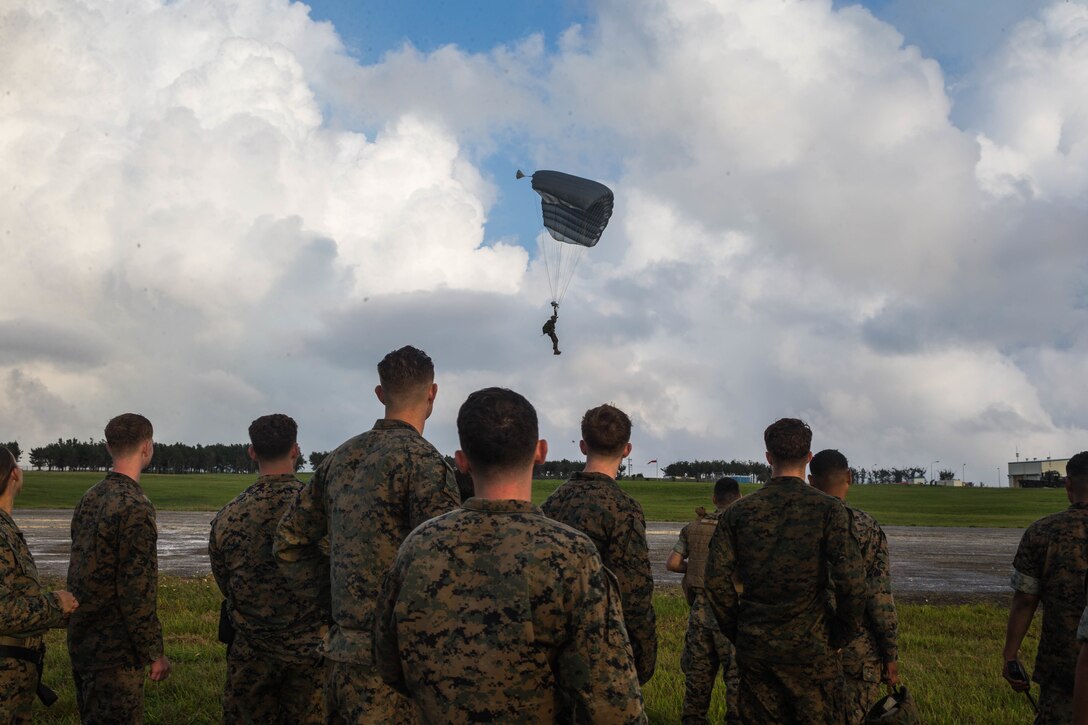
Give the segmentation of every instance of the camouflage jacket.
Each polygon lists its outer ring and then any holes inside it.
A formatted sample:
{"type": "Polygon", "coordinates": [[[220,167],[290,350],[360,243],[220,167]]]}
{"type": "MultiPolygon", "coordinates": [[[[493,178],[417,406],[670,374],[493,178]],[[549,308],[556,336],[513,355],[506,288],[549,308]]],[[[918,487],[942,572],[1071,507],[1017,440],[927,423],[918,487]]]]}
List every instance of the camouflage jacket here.
{"type": "Polygon", "coordinates": [[[83,671],[147,665],[163,655],[162,629],[157,614],[157,535],[155,510],[137,482],[125,475],[111,471],[104,479],[86,492],[75,509],[71,528],[72,546],[66,586],[81,604],[71,617],[68,629],[68,647],[74,670],[83,671]]]}
{"type": "Polygon", "coordinates": [[[263,476],[223,508],[212,521],[209,543],[209,554],[213,575],[228,604],[230,619],[238,635],[230,651],[270,657],[293,664],[306,664],[320,660],[320,644],[328,628],[328,569],[317,563],[306,578],[291,577],[282,572],[273,554],[273,543],[278,522],[304,485],[293,474],[263,476]]]}
{"type": "Polygon", "coordinates": [[[739,655],[777,663],[804,663],[816,668],[839,667],[834,651],[860,631],[866,603],[865,572],[858,545],[851,534],[849,516],[842,502],[807,485],[799,478],[783,477],[773,478],[758,491],[737,501],[725,511],[710,544],[705,580],[707,597],[724,634],[735,644],[739,655]],[[835,608],[828,602],[827,589],[834,586],[835,608]]]}
{"type": "Polygon", "coordinates": [[[653,582],[647,542],[645,521],[641,505],[619,487],[613,479],[603,474],[578,472],[553,492],[540,507],[546,516],[566,524],[588,535],[597,547],[601,559],[618,580],[625,623],[634,654],[640,683],[648,681],[654,672],[657,652],[656,621],[652,604],[653,582]]]}
{"type": "Polygon", "coordinates": [[[371,665],[374,602],[383,577],[388,570],[404,537],[422,522],[458,507],[460,499],[454,473],[437,450],[406,422],[379,419],[372,430],[350,439],[325,458],[278,526],[274,548],[277,558],[291,569],[301,567],[303,577],[316,562],[327,561],[330,569],[332,625],[325,640],[324,654],[333,660],[371,665]],[[316,552],[313,546],[328,536],[328,559],[316,552]]]}
{"type": "Polygon", "coordinates": [[[12,518],[6,511],[0,510],[0,635],[29,640],[24,646],[36,650],[41,644],[42,635],[48,628],[64,627],[64,617],[57,595],[50,593],[42,593],[35,564],[22,533],[12,518]]]}
{"type": "Polygon", "coordinates": [[[1076,640],[1076,632],[1085,603],[1084,583],[1088,565],[1088,503],[1075,503],[1064,511],[1044,517],[1030,525],[1024,533],[1013,561],[1012,587],[1018,591],[1039,596],[1043,604],[1042,625],[1033,678],[1038,683],[1052,685],[1071,692],[1079,647],[1076,640]]]}
{"type": "Polygon", "coordinates": [[[880,681],[884,663],[898,661],[898,627],[896,610],[891,589],[890,570],[887,540],[883,530],[872,516],[862,510],[847,506],[851,519],[851,530],[859,545],[866,572],[867,594],[863,629],[843,647],[843,667],[845,673],[855,678],[870,681],[880,681]]]}
{"type": "Polygon", "coordinates": [[[579,723],[646,723],[640,690],[613,577],[604,568],[594,545],[583,533],[548,519],[529,501],[470,499],[460,509],[426,523],[407,537],[383,586],[378,607],[376,645],[379,671],[389,684],[407,693],[421,709],[424,722],[447,723],[493,722],[550,723],[572,703],[579,723]]]}

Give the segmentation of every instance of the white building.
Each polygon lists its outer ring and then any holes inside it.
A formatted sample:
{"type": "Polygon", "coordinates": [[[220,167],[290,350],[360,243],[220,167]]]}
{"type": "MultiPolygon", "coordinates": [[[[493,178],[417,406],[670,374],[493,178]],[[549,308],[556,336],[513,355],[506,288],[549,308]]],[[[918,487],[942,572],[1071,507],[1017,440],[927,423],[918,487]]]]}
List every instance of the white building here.
{"type": "Polygon", "coordinates": [[[1008,486],[1015,488],[1021,488],[1021,481],[1027,480],[1036,481],[1043,480],[1045,474],[1056,475],[1063,478],[1066,474],[1066,465],[1069,460],[1068,458],[1058,459],[1045,458],[1047,459],[1034,459],[1013,461],[1008,463],[1008,486]]]}

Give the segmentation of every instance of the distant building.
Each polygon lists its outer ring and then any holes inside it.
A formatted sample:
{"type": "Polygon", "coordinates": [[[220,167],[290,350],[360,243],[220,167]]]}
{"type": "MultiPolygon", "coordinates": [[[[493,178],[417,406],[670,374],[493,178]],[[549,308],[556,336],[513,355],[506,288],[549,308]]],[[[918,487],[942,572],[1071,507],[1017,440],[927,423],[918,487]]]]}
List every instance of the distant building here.
{"type": "Polygon", "coordinates": [[[965,484],[963,480],[957,479],[944,479],[942,480],[938,480],[934,482],[936,486],[957,487],[963,487],[965,484]]]}
{"type": "Polygon", "coordinates": [[[1065,477],[1068,458],[1058,459],[1046,458],[1014,461],[1008,463],[1008,485],[1013,488],[1032,487],[1040,487],[1048,485],[1061,485],[1060,480],[1065,477]]]}

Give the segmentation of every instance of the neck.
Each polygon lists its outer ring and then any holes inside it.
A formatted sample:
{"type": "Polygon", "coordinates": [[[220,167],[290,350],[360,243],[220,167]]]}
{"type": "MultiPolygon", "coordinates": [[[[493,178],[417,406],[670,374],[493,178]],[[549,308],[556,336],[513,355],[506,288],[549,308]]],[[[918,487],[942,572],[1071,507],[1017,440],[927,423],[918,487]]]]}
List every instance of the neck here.
{"type": "Polygon", "coordinates": [[[771,469],[771,478],[787,477],[804,478],[807,463],[803,463],[799,465],[795,464],[772,464],[771,469]]]}
{"type": "Polygon", "coordinates": [[[588,473],[596,473],[606,475],[614,479],[616,478],[622,459],[621,457],[606,457],[593,454],[588,454],[583,472],[588,473]]]}
{"type": "Polygon", "coordinates": [[[406,407],[398,408],[386,407],[384,418],[386,420],[396,420],[404,422],[412,426],[416,431],[422,435],[429,412],[429,405],[427,408],[413,407],[406,407]]]}
{"type": "Polygon", "coordinates": [[[843,486],[820,486],[816,485],[815,488],[828,495],[836,498],[844,502],[846,501],[847,487],[843,486]]]}
{"type": "Polygon", "coordinates": [[[473,472],[474,493],[475,497],[492,500],[508,500],[531,501],[532,493],[532,469],[528,468],[527,472],[518,471],[502,472],[481,476],[478,472],[473,472]]]}
{"type": "Polygon", "coordinates": [[[295,464],[295,460],[289,458],[275,461],[258,461],[258,471],[260,476],[285,475],[293,475],[296,473],[295,464]]]}
{"type": "Polygon", "coordinates": [[[114,459],[111,470],[124,475],[139,483],[143,468],[141,458],[136,457],[121,459],[114,459]]]}
{"type": "Polygon", "coordinates": [[[10,481],[9,483],[9,488],[0,498],[0,509],[7,513],[9,515],[11,515],[13,511],[14,499],[14,494],[11,490],[10,481]]]}

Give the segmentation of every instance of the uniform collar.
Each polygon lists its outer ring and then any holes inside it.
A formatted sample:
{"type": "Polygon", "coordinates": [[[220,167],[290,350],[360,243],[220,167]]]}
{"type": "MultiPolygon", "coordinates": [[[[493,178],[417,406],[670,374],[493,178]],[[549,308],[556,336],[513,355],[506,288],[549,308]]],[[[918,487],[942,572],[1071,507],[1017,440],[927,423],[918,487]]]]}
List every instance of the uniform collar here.
{"type": "Polygon", "coordinates": [[[404,429],[410,430],[418,434],[418,431],[410,424],[400,420],[394,419],[386,419],[378,419],[373,427],[373,430],[381,430],[404,429]]]}
{"type": "Polygon", "coordinates": [[[527,513],[542,514],[539,508],[530,501],[506,499],[487,499],[473,496],[462,503],[462,508],[470,510],[488,513],[527,513]]]}
{"type": "Polygon", "coordinates": [[[299,482],[297,478],[294,474],[276,474],[272,475],[268,475],[260,476],[254,484],[254,486],[268,485],[273,486],[279,484],[283,484],[299,482]]]}
{"type": "Polygon", "coordinates": [[[799,486],[806,486],[808,485],[802,478],[791,476],[787,476],[783,477],[772,477],[764,486],[784,486],[788,485],[799,486]]]}
{"type": "Polygon", "coordinates": [[[570,480],[597,481],[601,481],[611,483],[615,483],[615,479],[603,473],[579,471],[581,472],[575,472],[570,476],[570,480]]]}
{"type": "Polygon", "coordinates": [[[142,492],[142,488],[138,482],[125,474],[112,470],[107,473],[106,480],[128,485],[133,487],[142,492]]]}
{"type": "Polygon", "coordinates": [[[1084,510],[1088,510],[1088,501],[1083,501],[1081,502],[1075,502],[1070,505],[1070,509],[1084,510]]]}

